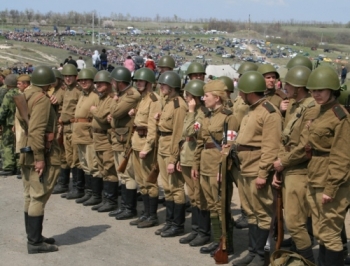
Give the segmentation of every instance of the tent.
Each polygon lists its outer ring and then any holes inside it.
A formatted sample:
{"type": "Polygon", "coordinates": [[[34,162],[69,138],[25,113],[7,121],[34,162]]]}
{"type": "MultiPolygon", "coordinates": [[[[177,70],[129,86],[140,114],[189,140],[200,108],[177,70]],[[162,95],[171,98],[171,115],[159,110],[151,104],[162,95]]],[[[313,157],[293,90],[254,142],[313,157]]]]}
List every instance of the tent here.
{"type": "Polygon", "coordinates": [[[238,78],[239,74],[237,73],[235,69],[234,69],[229,65],[208,65],[205,70],[206,74],[206,79],[208,79],[208,76],[211,75],[215,77],[226,76],[227,76],[232,79],[234,78],[238,78]]]}

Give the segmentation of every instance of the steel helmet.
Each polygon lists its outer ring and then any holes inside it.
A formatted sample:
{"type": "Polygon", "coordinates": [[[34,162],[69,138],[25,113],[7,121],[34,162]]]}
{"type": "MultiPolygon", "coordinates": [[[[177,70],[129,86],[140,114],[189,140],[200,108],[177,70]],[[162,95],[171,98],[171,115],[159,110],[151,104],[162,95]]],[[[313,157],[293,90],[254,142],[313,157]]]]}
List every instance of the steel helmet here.
{"type": "Polygon", "coordinates": [[[161,57],[158,63],[158,67],[167,67],[173,69],[175,68],[175,63],[174,59],[170,56],[166,55],[166,56],[161,57]]]}
{"type": "Polygon", "coordinates": [[[190,93],[191,95],[196,96],[204,96],[204,90],[203,88],[205,84],[206,83],[201,80],[191,80],[185,85],[184,90],[185,91],[190,93]]]}
{"type": "Polygon", "coordinates": [[[195,74],[206,74],[205,71],[204,66],[201,64],[197,62],[192,62],[187,69],[186,74],[186,75],[195,74]]]}
{"type": "Polygon", "coordinates": [[[17,87],[17,74],[10,74],[6,76],[4,80],[4,84],[8,86],[15,87],[17,87]]]}
{"type": "Polygon", "coordinates": [[[241,64],[237,71],[237,73],[241,75],[248,71],[256,71],[258,69],[258,65],[254,63],[250,62],[245,62],[241,64]]]}
{"type": "Polygon", "coordinates": [[[136,80],[142,80],[146,81],[150,83],[155,83],[155,76],[154,72],[151,69],[144,67],[135,71],[133,79],[136,80]]]}
{"type": "Polygon", "coordinates": [[[56,69],[53,69],[54,74],[57,80],[57,77],[59,79],[63,79],[63,77],[60,71],[56,69]]]}
{"type": "Polygon", "coordinates": [[[240,78],[237,85],[238,89],[244,93],[263,92],[266,90],[266,85],[265,80],[263,76],[260,72],[256,71],[246,71],[240,78]]]}
{"type": "Polygon", "coordinates": [[[289,60],[286,66],[286,67],[288,70],[295,66],[300,66],[298,65],[304,66],[310,69],[311,70],[313,69],[313,65],[310,59],[304,56],[300,55],[296,55],[296,56],[289,60]]]}
{"type": "Polygon", "coordinates": [[[158,80],[158,83],[163,84],[165,84],[172,88],[181,88],[181,79],[179,75],[175,72],[171,71],[167,71],[160,75],[160,76],[158,80]]]}
{"type": "Polygon", "coordinates": [[[83,69],[78,73],[77,80],[94,80],[94,76],[95,76],[93,72],[89,69],[85,69],[87,68],[83,69]]]}
{"type": "Polygon", "coordinates": [[[88,67],[85,69],[88,69],[92,71],[94,76],[95,76],[98,71],[95,67],[88,67]]]}
{"type": "Polygon", "coordinates": [[[228,90],[228,91],[233,92],[234,90],[233,80],[230,78],[226,76],[222,76],[216,79],[222,80],[225,84],[228,90]]]}
{"type": "Polygon", "coordinates": [[[111,78],[119,82],[123,82],[130,83],[131,81],[131,71],[126,68],[122,66],[118,66],[114,68],[114,69],[110,74],[111,78]]]}
{"type": "Polygon", "coordinates": [[[343,85],[342,88],[340,95],[338,98],[339,103],[345,107],[350,107],[350,90],[347,90],[347,86],[345,85],[343,85]]]}
{"type": "Polygon", "coordinates": [[[311,73],[311,71],[310,69],[306,67],[301,65],[297,65],[297,66],[292,67],[287,73],[285,77],[285,82],[295,87],[306,87],[308,79],[311,73]]]}
{"type": "Polygon", "coordinates": [[[338,75],[334,69],[329,66],[319,66],[319,67],[312,71],[309,77],[306,87],[311,90],[323,90],[321,89],[339,90],[340,88],[340,82],[338,76],[338,75]]]}
{"type": "Polygon", "coordinates": [[[111,77],[109,72],[105,70],[100,70],[102,71],[98,71],[94,78],[94,83],[102,82],[111,83],[111,77]]]}
{"type": "Polygon", "coordinates": [[[78,75],[78,73],[77,69],[74,65],[70,64],[65,64],[63,67],[61,74],[64,76],[74,76],[78,75]]]}
{"type": "Polygon", "coordinates": [[[32,74],[31,81],[32,84],[38,86],[43,86],[50,85],[56,82],[56,78],[54,72],[50,67],[44,66],[39,66],[35,68],[32,74]]]}
{"type": "Polygon", "coordinates": [[[278,79],[280,77],[279,74],[274,66],[270,64],[263,64],[258,67],[257,71],[263,75],[267,74],[268,73],[276,73],[276,79],[278,79]]]}

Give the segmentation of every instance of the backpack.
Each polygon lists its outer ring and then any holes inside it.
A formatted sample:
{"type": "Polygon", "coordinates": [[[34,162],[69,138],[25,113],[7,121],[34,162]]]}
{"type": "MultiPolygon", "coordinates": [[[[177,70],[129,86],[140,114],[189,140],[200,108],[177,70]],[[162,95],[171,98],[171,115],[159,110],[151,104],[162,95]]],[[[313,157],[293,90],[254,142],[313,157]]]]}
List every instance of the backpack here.
{"type": "Polygon", "coordinates": [[[270,258],[270,262],[269,266],[317,266],[300,255],[294,252],[286,250],[277,250],[272,253],[272,254],[270,258]]]}

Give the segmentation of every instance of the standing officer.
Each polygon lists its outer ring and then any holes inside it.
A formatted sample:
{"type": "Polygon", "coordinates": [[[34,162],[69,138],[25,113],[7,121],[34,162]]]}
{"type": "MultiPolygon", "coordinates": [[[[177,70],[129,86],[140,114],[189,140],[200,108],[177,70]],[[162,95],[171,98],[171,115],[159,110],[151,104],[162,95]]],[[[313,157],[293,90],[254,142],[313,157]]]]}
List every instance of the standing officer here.
{"type": "Polygon", "coordinates": [[[92,176],[98,176],[99,174],[96,158],[96,154],[93,143],[91,128],[92,115],[89,107],[97,105],[99,99],[98,95],[94,91],[94,84],[93,82],[94,76],[92,71],[88,69],[82,69],[79,73],[77,79],[82,91],[75,110],[75,120],[73,126],[72,143],[77,145],[80,164],[84,172],[84,176],[79,174],[77,182],[77,189],[72,197],[79,198],[75,201],[78,203],[82,203],[86,201],[90,198],[92,193],[91,186],[91,180],[92,176]],[[84,182],[85,184],[85,195],[81,197],[84,192],[84,182]],[[85,176],[85,182],[81,179],[85,176]]]}
{"type": "MultiPolygon", "coordinates": [[[[114,162],[117,169],[123,161],[126,150],[131,148],[131,137],[133,129],[133,122],[134,118],[129,116],[129,110],[136,108],[136,107],[141,98],[140,94],[131,84],[131,73],[127,68],[119,66],[115,68],[111,74],[112,83],[117,92],[117,96],[115,96],[110,106],[112,133],[112,145],[114,153],[114,162]]],[[[131,164],[131,160],[130,159],[124,173],[118,172],[118,175],[121,180],[122,199],[125,203],[125,210],[121,213],[115,216],[117,220],[123,220],[132,218],[137,215],[136,207],[137,203],[137,184],[135,180],[133,168],[131,164]]],[[[110,214],[114,217],[114,212],[110,214]]]]}
{"type": "Polygon", "coordinates": [[[50,87],[55,81],[55,76],[53,72],[49,67],[43,66],[37,66],[33,72],[32,77],[32,86],[25,90],[23,94],[28,106],[16,106],[20,109],[24,108],[28,109],[28,117],[21,117],[20,112],[16,112],[16,116],[20,121],[22,128],[28,133],[22,138],[20,162],[22,167],[22,171],[24,187],[24,203],[25,225],[28,240],[27,246],[28,254],[52,252],[59,250],[57,246],[52,244],[56,241],[52,238],[46,239],[42,234],[45,206],[51,194],[59,173],[60,164],[59,155],[60,151],[55,136],[57,129],[56,114],[46,93],[50,87]],[[29,125],[24,121],[29,121],[29,125]]]}
{"type": "Polygon", "coordinates": [[[268,238],[273,209],[273,195],[270,183],[273,176],[273,164],[277,157],[280,145],[280,141],[282,122],[281,115],[277,108],[264,97],[266,86],[264,77],[258,71],[248,71],[243,74],[238,83],[238,87],[242,98],[249,106],[248,114],[243,118],[238,136],[236,142],[236,148],[240,162],[241,174],[243,178],[243,192],[248,201],[249,206],[252,213],[248,213],[249,243],[248,249],[249,253],[243,258],[234,262],[233,265],[264,265],[264,247],[268,238]]]}

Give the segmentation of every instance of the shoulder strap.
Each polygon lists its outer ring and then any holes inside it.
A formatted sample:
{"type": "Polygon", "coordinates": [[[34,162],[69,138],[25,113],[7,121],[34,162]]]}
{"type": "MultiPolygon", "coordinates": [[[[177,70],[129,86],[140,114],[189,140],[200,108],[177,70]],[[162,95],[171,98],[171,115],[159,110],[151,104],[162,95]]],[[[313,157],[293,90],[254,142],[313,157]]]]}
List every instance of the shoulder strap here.
{"type": "Polygon", "coordinates": [[[30,108],[31,111],[32,109],[32,108],[41,98],[45,96],[45,94],[43,93],[39,93],[39,94],[34,100],[30,108]]]}
{"type": "Polygon", "coordinates": [[[221,110],[221,114],[222,113],[228,116],[232,114],[232,111],[228,109],[224,108],[221,110]]]}
{"type": "Polygon", "coordinates": [[[280,97],[284,100],[287,99],[287,95],[282,91],[281,90],[277,90],[276,89],[275,94],[280,97]]]}
{"type": "Polygon", "coordinates": [[[176,109],[180,107],[179,100],[177,96],[176,99],[175,97],[173,101],[174,103],[174,108],[176,109]]]}
{"type": "Polygon", "coordinates": [[[337,104],[336,105],[332,107],[332,109],[337,118],[340,120],[344,119],[348,114],[341,106],[342,105],[337,104]]]}
{"type": "Polygon", "coordinates": [[[205,117],[208,117],[210,114],[210,110],[203,105],[201,107],[202,112],[204,113],[205,117]]]}
{"type": "Polygon", "coordinates": [[[272,104],[267,101],[265,101],[262,105],[269,113],[273,113],[277,111],[276,110],[272,104]]]}
{"type": "Polygon", "coordinates": [[[152,92],[150,95],[151,100],[154,102],[158,101],[158,99],[154,93],[152,92]]]}

